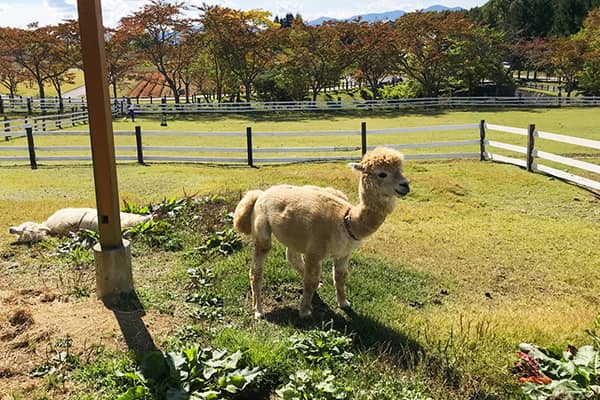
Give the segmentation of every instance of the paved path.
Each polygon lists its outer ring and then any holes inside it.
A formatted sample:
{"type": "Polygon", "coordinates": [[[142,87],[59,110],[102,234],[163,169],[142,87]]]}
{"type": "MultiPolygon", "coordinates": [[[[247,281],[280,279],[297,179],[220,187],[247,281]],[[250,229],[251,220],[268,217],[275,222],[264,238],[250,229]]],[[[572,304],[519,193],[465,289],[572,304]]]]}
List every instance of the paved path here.
{"type": "Polygon", "coordinates": [[[63,98],[67,98],[70,97],[75,98],[84,97],[86,94],[85,90],[85,86],[81,86],[79,87],[74,89],[66,92],[63,94],[63,98]]]}

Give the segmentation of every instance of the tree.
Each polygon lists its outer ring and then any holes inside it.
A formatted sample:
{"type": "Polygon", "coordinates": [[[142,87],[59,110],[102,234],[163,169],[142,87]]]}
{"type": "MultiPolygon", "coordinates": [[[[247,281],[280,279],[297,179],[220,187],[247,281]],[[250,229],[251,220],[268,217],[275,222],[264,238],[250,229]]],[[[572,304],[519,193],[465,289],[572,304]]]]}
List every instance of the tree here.
{"type": "Polygon", "coordinates": [[[572,37],[574,38],[554,38],[550,40],[550,62],[555,72],[563,81],[568,98],[577,85],[577,75],[581,72],[585,59],[584,55],[586,52],[586,42],[580,38],[572,37]]]}
{"type": "Polygon", "coordinates": [[[416,12],[407,14],[399,18],[396,22],[398,40],[397,44],[400,55],[398,59],[398,67],[404,75],[419,82],[423,91],[422,95],[426,97],[437,97],[448,84],[448,78],[453,75],[453,70],[456,66],[452,63],[451,50],[460,39],[464,37],[464,33],[473,30],[473,24],[460,14],[456,13],[445,14],[416,12]]]}
{"type": "Polygon", "coordinates": [[[74,20],[69,20],[56,26],[50,26],[50,33],[52,37],[51,58],[48,68],[48,78],[57,92],[57,96],[59,100],[59,109],[62,113],[63,108],[62,91],[62,83],[74,83],[74,75],[70,70],[75,67],[81,67],[81,56],[78,23],[74,20]]]}
{"type": "Polygon", "coordinates": [[[39,91],[39,97],[44,99],[45,95],[44,82],[49,79],[52,72],[50,68],[54,59],[53,49],[54,39],[51,34],[51,27],[38,27],[37,23],[28,25],[27,29],[13,28],[2,28],[0,32],[0,42],[2,42],[5,54],[9,54],[14,57],[14,61],[25,69],[30,77],[37,83],[39,91]]]}
{"type": "Polygon", "coordinates": [[[579,87],[585,95],[600,96],[600,7],[590,11],[583,24],[584,27],[577,37],[586,42],[587,51],[584,55],[584,64],[579,76],[579,87]]]}
{"type": "Polygon", "coordinates": [[[288,36],[288,45],[285,49],[286,59],[286,69],[296,74],[299,79],[303,79],[308,85],[311,91],[313,101],[315,101],[318,95],[325,86],[338,83],[344,71],[353,61],[351,50],[351,24],[343,22],[333,22],[329,21],[317,26],[310,26],[301,21],[296,20],[288,36]]]}
{"type": "Polygon", "coordinates": [[[251,101],[252,85],[257,76],[271,66],[279,47],[279,42],[281,35],[277,26],[269,19],[270,13],[259,10],[242,11],[218,6],[210,6],[206,4],[199,8],[202,13],[199,19],[216,55],[220,62],[220,66],[228,69],[239,81],[244,86],[246,102],[251,101]]]}
{"type": "Polygon", "coordinates": [[[27,75],[22,66],[21,66],[14,61],[14,57],[7,55],[1,55],[2,51],[0,49],[0,84],[8,90],[11,97],[17,95],[17,90],[18,84],[27,80],[27,75]]]}
{"type": "Polygon", "coordinates": [[[355,36],[353,37],[352,48],[355,58],[354,64],[368,83],[372,92],[374,99],[378,98],[379,84],[384,77],[393,73],[398,63],[397,59],[399,52],[395,45],[397,41],[396,32],[391,24],[384,22],[376,22],[371,24],[364,22],[358,22],[354,24],[355,26],[355,36]]]}
{"type": "Polygon", "coordinates": [[[116,29],[106,29],[105,34],[105,50],[109,85],[112,87],[114,99],[118,97],[117,87],[120,81],[126,78],[127,76],[139,62],[134,55],[134,50],[131,43],[132,39],[129,35],[128,31],[121,26],[116,29]]]}
{"type": "Polygon", "coordinates": [[[455,67],[453,77],[458,87],[466,88],[469,96],[475,95],[475,88],[483,82],[488,81],[494,82],[496,89],[496,95],[500,94],[501,86],[507,82],[509,78],[502,62],[506,60],[509,52],[502,33],[488,27],[475,27],[471,30],[463,32],[462,38],[456,40],[450,50],[451,62],[455,67]]]}
{"type": "Polygon", "coordinates": [[[185,47],[184,44],[189,35],[191,27],[190,21],[181,17],[183,3],[172,3],[165,0],[153,0],[148,4],[144,5],[143,9],[121,19],[120,25],[132,39],[133,44],[140,55],[154,65],[164,78],[167,85],[172,91],[176,103],[179,103],[182,84],[180,77],[181,71],[189,61],[191,56],[185,47]]]}

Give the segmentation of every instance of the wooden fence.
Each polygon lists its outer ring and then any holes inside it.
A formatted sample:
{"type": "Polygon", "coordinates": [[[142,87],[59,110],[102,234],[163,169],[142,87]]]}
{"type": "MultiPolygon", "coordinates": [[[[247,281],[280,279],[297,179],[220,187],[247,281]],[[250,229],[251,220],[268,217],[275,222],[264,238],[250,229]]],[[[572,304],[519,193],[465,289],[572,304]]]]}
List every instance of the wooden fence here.
{"type": "Polygon", "coordinates": [[[536,138],[559,142],[593,149],[600,150],[600,141],[593,140],[545,132],[536,130],[535,124],[528,125],[528,129],[489,124],[482,121],[481,134],[481,159],[495,161],[517,165],[526,169],[531,172],[540,172],[592,189],[600,192],[600,182],[539,163],[537,159],[549,161],[600,175],[600,165],[570,158],[541,150],[536,147],[536,138]],[[508,133],[527,137],[527,143],[526,147],[486,139],[486,130],[508,133]],[[493,153],[487,150],[487,146],[525,155],[524,159],[493,153]]]}
{"type": "MultiPolygon", "coordinates": [[[[216,103],[199,102],[185,103],[173,103],[172,99],[162,98],[136,98],[128,99],[122,98],[110,100],[114,112],[123,115],[127,110],[128,102],[133,103],[135,112],[141,114],[164,114],[227,113],[272,112],[304,111],[302,112],[352,110],[393,110],[439,108],[490,107],[517,107],[600,106],[600,97],[587,96],[563,97],[448,97],[380,100],[348,100],[334,99],[327,101],[295,101],[235,103],[230,102],[216,103]]],[[[86,107],[85,99],[63,99],[64,106],[61,112],[59,99],[54,98],[40,99],[0,96],[0,114],[23,113],[29,115],[55,112],[59,113],[80,111],[86,107]]]]}
{"type": "MultiPolygon", "coordinates": [[[[326,161],[342,161],[359,160],[366,151],[378,146],[368,146],[368,139],[384,134],[386,138],[413,133],[426,133],[444,131],[473,131],[473,139],[414,143],[386,143],[381,145],[398,149],[471,148],[476,151],[407,154],[406,159],[442,159],[475,158],[513,164],[525,168],[531,172],[541,172],[596,190],[600,191],[600,182],[539,163],[538,159],[573,167],[600,175],[600,165],[567,157],[544,151],[536,147],[536,138],[560,142],[600,150],[600,141],[556,134],[536,130],[533,124],[526,129],[492,124],[482,121],[476,124],[450,125],[368,130],[365,122],[361,123],[360,129],[343,131],[295,132],[254,132],[250,126],[243,132],[187,132],[143,131],[138,125],[134,131],[115,131],[115,136],[135,136],[135,146],[116,146],[116,160],[121,161],[134,161],[141,164],[148,162],[180,162],[258,165],[256,164],[326,161]],[[155,136],[203,138],[237,138],[238,145],[245,142],[245,146],[218,147],[214,146],[148,146],[143,144],[144,139],[155,136]],[[343,137],[346,143],[356,143],[342,146],[264,147],[253,145],[255,139],[263,137],[280,138],[319,137],[343,137]],[[528,137],[526,147],[493,140],[489,137],[494,131],[528,137]],[[492,152],[492,148],[525,155],[523,159],[492,152]],[[183,155],[167,155],[163,153],[179,153],[183,155]]],[[[39,146],[35,144],[36,137],[49,136],[90,136],[88,131],[58,131],[35,133],[31,127],[27,127],[27,146],[0,146],[0,152],[22,153],[16,156],[0,156],[0,162],[28,162],[33,170],[40,161],[91,161],[89,146],[39,146]],[[57,152],[81,154],[75,155],[44,155],[57,152]]]]}
{"type": "Polygon", "coordinates": [[[448,97],[380,100],[355,100],[305,101],[218,103],[181,103],[175,104],[164,101],[149,102],[144,99],[131,99],[136,113],[141,114],[177,114],[212,113],[282,112],[293,111],[312,112],[317,111],[390,110],[441,108],[488,107],[547,107],[570,106],[580,107],[589,106],[600,106],[600,97],[588,96],[568,97],[448,97]]]}

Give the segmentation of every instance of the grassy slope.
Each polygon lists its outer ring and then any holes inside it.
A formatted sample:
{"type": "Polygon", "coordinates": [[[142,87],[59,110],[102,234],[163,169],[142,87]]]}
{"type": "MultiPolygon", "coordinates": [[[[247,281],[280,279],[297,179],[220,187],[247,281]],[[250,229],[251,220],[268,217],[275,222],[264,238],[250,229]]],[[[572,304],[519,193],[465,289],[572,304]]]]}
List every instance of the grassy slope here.
{"type": "MultiPolygon", "coordinates": [[[[496,394],[505,399],[514,389],[507,370],[518,342],[529,341],[546,344],[584,343],[583,331],[597,313],[600,271],[600,249],[596,244],[600,219],[600,201],[584,190],[510,166],[472,161],[408,162],[406,173],[412,182],[413,191],[397,208],[382,227],[353,258],[349,284],[349,296],[361,318],[343,324],[368,349],[380,340],[391,343],[385,355],[374,349],[365,353],[364,370],[375,370],[419,376],[439,398],[496,394]],[[416,356],[411,349],[421,347],[443,367],[427,371],[416,363],[408,370],[400,368],[416,356]]],[[[120,197],[136,204],[184,193],[237,192],[282,182],[301,184],[335,185],[356,199],[356,177],[341,163],[303,165],[268,166],[257,169],[193,165],[119,165],[120,197]]],[[[3,167],[3,189],[0,195],[0,225],[6,226],[26,220],[42,220],[56,207],[94,205],[91,168],[85,167],[45,166],[35,172],[23,167],[3,167]]],[[[229,346],[248,345],[257,358],[274,358],[268,362],[276,363],[281,340],[295,330],[295,311],[286,308],[268,321],[257,325],[251,322],[248,300],[247,265],[251,256],[247,250],[236,256],[207,264],[218,272],[229,318],[239,328],[225,331],[212,339],[216,343],[229,346]]],[[[413,126],[471,122],[477,117],[501,124],[523,126],[536,117],[546,125],[539,129],[562,133],[576,132],[594,138],[598,118],[586,117],[583,110],[489,113],[448,113],[395,118],[368,118],[371,127],[413,126]]],[[[143,260],[139,255],[133,259],[138,287],[147,306],[164,308],[165,296],[148,277],[157,272],[155,264],[160,264],[165,287],[177,288],[186,265],[172,258],[143,260]]],[[[282,249],[276,248],[266,268],[265,287],[272,289],[265,295],[268,307],[275,311],[283,307],[272,299],[281,291],[290,297],[289,307],[297,307],[293,293],[300,285],[291,268],[284,265],[282,249]]],[[[257,130],[346,129],[359,124],[360,119],[340,118],[321,120],[251,121],[257,130]]],[[[332,283],[326,266],[320,293],[328,308],[321,309],[321,318],[346,319],[335,307],[332,283]]],[[[200,130],[240,130],[250,122],[240,117],[221,121],[209,117],[200,130]]],[[[31,276],[2,276],[2,286],[30,285],[31,276]]],[[[359,387],[369,374],[362,372],[352,379],[359,387]]],[[[10,236],[2,229],[0,240],[5,247],[10,236]]],[[[190,122],[169,124],[182,129],[194,126],[190,122]]]]}
{"type": "MultiPolygon", "coordinates": [[[[23,96],[27,96],[39,97],[39,90],[36,83],[29,84],[23,83],[18,86],[17,91],[17,95],[23,96]]],[[[62,85],[62,92],[64,93],[68,91],[79,87],[84,85],[83,71],[76,69],[71,70],[75,75],[74,79],[74,83],[70,84],[66,84],[62,85]]],[[[45,93],[47,97],[57,96],[56,90],[50,82],[46,82],[45,87],[45,93]]]]}

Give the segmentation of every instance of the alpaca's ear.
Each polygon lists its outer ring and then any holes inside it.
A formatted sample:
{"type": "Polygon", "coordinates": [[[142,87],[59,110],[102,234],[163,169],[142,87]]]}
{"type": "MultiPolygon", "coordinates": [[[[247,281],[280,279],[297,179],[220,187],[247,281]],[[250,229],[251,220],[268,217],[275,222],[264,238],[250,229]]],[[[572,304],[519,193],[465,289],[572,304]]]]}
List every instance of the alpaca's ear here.
{"type": "Polygon", "coordinates": [[[363,166],[359,163],[348,163],[348,166],[352,169],[360,172],[364,172],[364,170],[363,166]]]}

